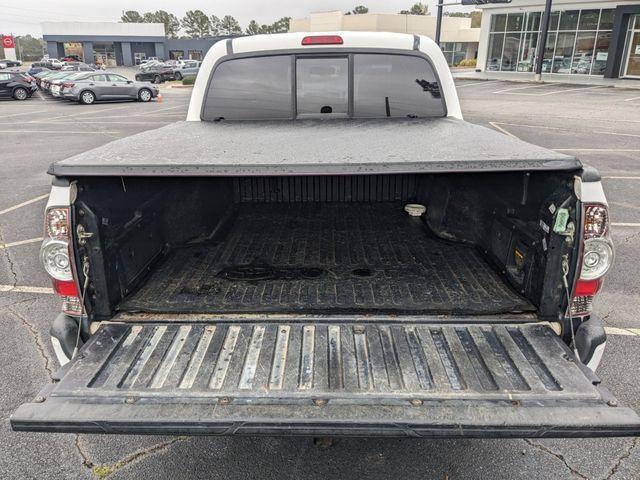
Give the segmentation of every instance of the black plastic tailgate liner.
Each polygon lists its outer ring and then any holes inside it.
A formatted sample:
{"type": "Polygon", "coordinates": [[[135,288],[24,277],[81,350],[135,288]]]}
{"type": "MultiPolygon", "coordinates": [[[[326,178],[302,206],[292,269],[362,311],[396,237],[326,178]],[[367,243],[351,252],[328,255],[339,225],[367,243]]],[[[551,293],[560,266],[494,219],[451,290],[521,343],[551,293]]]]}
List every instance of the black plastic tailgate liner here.
{"type": "Polygon", "coordinates": [[[536,310],[530,302],[511,288],[505,279],[501,278],[473,246],[446,241],[433,236],[421,220],[406,214],[401,203],[382,202],[373,204],[357,203],[243,204],[238,207],[232,224],[221,238],[211,243],[178,248],[153,272],[139,291],[126,298],[119,308],[124,311],[167,312],[203,312],[352,313],[492,314],[536,310]]]}
{"type": "Polygon", "coordinates": [[[374,322],[350,323],[265,322],[244,323],[134,324],[104,324],[69,365],[62,380],[45,388],[34,402],[22,405],[10,419],[15,430],[129,433],[337,435],[480,436],[486,437],[583,436],[635,435],[640,433],[640,418],[631,410],[619,406],[594,375],[574,361],[572,354],[546,324],[445,325],[422,323],[381,324],[374,322]]]}

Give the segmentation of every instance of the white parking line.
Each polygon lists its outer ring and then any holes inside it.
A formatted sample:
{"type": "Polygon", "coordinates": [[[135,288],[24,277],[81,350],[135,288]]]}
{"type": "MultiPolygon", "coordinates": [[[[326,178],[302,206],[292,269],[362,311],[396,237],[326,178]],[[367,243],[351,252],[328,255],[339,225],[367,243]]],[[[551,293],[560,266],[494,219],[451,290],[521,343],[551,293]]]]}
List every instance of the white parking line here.
{"type": "Polygon", "coordinates": [[[0,130],[0,133],[23,134],[56,134],[60,135],[73,134],[90,134],[94,133],[107,134],[118,134],[122,132],[118,131],[105,131],[101,130],[97,132],[92,131],[88,130],[81,131],[59,130],[0,130]]]}
{"type": "Polygon", "coordinates": [[[46,287],[24,286],[0,285],[0,292],[30,293],[49,294],[54,294],[54,289],[46,287]]]}
{"type": "Polygon", "coordinates": [[[633,336],[640,336],[640,328],[629,328],[609,327],[605,327],[605,332],[609,335],[633,336]]]}
{"type": "Polygon", "coordinates": [[[510,132],[499,126],[498,122],[489,122],[489,126],[490,125],[499,131],[513,138],[519,138],[510,132]]]}
{"type": "MultiPolygon", "coordinates": [[[[117,107],[108,108],[97,110],[88,110],[80,113],[76,113],[54,117],[47,119],[50,121],[59,119],[70,118],[74,118],[82,115],[95,114],[99,114],[107,111],[111,111],[130,107],[130,103],[126,105],[122,105],[117,107]]],[[[36,121],[26,122],[27,123],[32,123],[36,121]]]]}
{"type": "Polygon", "coordinates": [[[604,176],[601,178],[606,179],[611,179],[630,180],[640,180],[640,176],[604,176]]]}
{"type": "Polygon", "coordinates": [[[640,138],[640,134],[634,134],[622,133],[603,131],[596,131],[593,133],[605,134],[618,136],[622,136],[635,137],[640,138]]]}
{"type": "Polygon", "coordinates": [[[631,101],[640,100],[640,97],[634,97],[632,98],[626,99],[623,101],[627,102],[631,101]]]}
{"type": "Polygon", "coordinates": [[[2,115],[2,118],[5,119],[11,117],[13,117],[25,115],[32,115],[40,113],[47,113],[50,111],[48,110],[42,110],[38,111],[24,112],[14,114],[2,115]]]}
{"type": "Polygon", "coordinates": [[[484,86],[495,83],[500,82],[499,80],[487,81],[479,80],[472,83],[469,83],[460,85],[456,85],[456,88],[465,88],[465,87],[481,85],[484,86]]]}
{"type": "MultiPolygon", "coordinates": [[[[118,125],[122,124],[131,125],[131,124],[136,125],[163,125],[173,123],[173,120],[161,121],[131,121],[127,122],[121,121],[88,121],[82,120],[80,125],[89,124],[109,124],[118,125]]],[[[57,121],[55,125],[78,125],[79,121],[57,121]]],[[[49,124],[49,121],[33,121],[28,123],[33,125],[42,124],[49,124]]],[[[0,125],[15,125],[15,122],[0,122],[0,125]]],[[[59,133],[66,133],[64,130],[59,133]]],[[[119,118],[128,118],[126,117],[116,117],[119,118]]]]}
{"type": "Polygon", "coordinates": [[[578,152],[593,152],[614,153],[618,152],[635,153],[640,153],[640,149],[609,149],[587,148],[552,148],[553,150],[563,152],[561,151],[578,152]]]}
{"type": "Polygon", "coordinates": [[[48,193],[31,199],[3,210],[0,210],[0,215],[2,215],[23,207],[39,201],[49,197],[48,193]]]}
{"type": "Polygon", "coordinates": [[[513,91],[517,91],[522,90],[536,88],[542,88],[551,86],[551,84],[544,84],[540,85],[536,84],[537,85],[530,85],[517,87],[513,87],[497,91],[491,92],[495,94],[505,93],[513,91]]]}
{"type": "Polygon", "coordinates": [[[18,246],[35,243],[41,242],[43,239],[43,237],[38,237],[36,238],[28,239],[14,242],[4,243],[0,243],[0,250],[6,249],[12,247],[18,246]]]}
{"type": "Polygon", "coordinates": [[[611,225],[617,227],[630,227],[635,228],[640,227],[640,223],[638,223],[612,222],[611,225]]]}
{"type": "Polygon", "coordinates": [[[550,95],[554,94],[559,93],[564,93],[574,91],[582,91],[596,89],[610,88],[606,86],[593,86],[591,87],[585,87],[566,89],[549,92],[539,95],[542,96],[550,95]]]}

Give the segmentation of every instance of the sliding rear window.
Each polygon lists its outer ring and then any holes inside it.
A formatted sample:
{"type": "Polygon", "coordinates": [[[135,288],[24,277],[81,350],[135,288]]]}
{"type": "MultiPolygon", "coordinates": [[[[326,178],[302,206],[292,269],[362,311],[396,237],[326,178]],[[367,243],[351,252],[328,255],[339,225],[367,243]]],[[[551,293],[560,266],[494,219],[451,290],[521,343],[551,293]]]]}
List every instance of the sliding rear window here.
{"type": "Polygon", "coordinates": [[[202,115],[202,120],[251,120],[309,118],[330,118],[437,117],[446,116],[446,109],[433,68],[429,62],[421,57],[405,55],[375,54],[353,54],[329,56],[293,56],[289,55],[243,58],[222,62],[214,71],[209,86],[202,115]]]}

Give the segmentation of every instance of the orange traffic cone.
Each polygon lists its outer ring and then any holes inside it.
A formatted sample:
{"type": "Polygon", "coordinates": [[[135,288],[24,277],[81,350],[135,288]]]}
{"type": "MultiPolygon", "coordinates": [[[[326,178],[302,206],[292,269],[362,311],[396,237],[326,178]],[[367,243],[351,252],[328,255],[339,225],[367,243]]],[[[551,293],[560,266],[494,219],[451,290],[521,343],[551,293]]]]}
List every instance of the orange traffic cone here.
{"type": "Polygon", "coordinates": [[[158,103],[162,103],[163,101],[163,97],[161,93],[158,93],[157,98],[158,103]]]}

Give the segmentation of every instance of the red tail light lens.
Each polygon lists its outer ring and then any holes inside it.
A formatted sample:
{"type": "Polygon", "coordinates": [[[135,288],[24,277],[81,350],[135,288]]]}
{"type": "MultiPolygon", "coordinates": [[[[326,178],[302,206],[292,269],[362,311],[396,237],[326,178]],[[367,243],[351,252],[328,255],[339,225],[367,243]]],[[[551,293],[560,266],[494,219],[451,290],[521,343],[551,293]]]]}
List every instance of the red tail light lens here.
{"type": "Polygon", "coordinates": [[[62,281],[53,279],[53,283],[54,289],[58,295],[63,296],[79,296],[78,289],[74,281],[62,281]]]}
{"type": "Polygon", "coordinates": [[[74,83],[64,83],[60,86],[63,88],[71,88],[76,84],[74,83]]]}
{"type": "Polygon", "coordinates": [[[343,40],[341,36],[337,35],[318,35],[316,36],[307,36],[303,38],[302,43],[303,46],[320,45],[339,45],[343,44],[343,40]]]}

